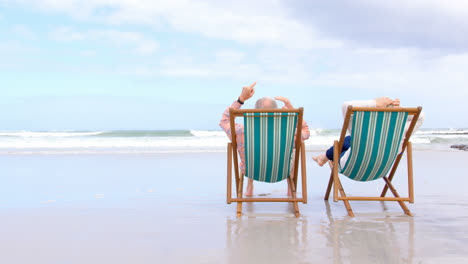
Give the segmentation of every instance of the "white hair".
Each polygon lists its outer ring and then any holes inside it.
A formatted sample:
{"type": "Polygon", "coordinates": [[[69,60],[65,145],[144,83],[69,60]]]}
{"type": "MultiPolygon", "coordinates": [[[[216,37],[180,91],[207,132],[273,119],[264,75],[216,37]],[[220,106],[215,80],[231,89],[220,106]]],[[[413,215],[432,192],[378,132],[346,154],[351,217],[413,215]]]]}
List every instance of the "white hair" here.
{"type": "Polygon", "coordinates": [[[277,105],[276,101],[269,97],[265,97],[258,99],[255,104],[255,108],[258,109],[274,109],[278,108],[277,105]]]}

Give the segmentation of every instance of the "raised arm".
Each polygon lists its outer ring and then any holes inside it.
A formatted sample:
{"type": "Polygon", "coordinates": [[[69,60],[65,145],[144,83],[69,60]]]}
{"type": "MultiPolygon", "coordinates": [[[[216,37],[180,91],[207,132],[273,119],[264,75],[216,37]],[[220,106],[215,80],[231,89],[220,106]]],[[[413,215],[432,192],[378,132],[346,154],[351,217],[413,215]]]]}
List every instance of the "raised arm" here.
{"type": "MultiPolygon", "coordinates": [[[[231,135],[230,116],[229,111],[231,108],[236,109],[240,109],[244,102],[249,99],[254,95],[255,91],[254,87],[257,83],[255,81],[251,86],[247,86],[243,87],[241,94],[238,99],[238,100],[232,103],[231,106],[227,107],[225,111],[224,112],[219,125],[225,132],[229,138],[231,140],[232,140],[231,135]]],[[[244,132],[244,128],[242,124],[235,123],[235,128],[236,134],[240,134],[244,132]]]]}
{"type": "MultiPolygon", "coordinates": [[[[310,132],[308,124],[306,123],[304,119],[303,118],[302,123],[301,137],[302,141],[303,141],[307,140],[310,136],[310,132]]],[[[283,102],[284,104],[285,105],[281,108],[284,109],[292,109],[294,108],[291,103],[289,99],[282,96],[276,96],[275,99],[283,102]]]]}
{"type": "Polygon", "coordinates": [[[362,101],[347,101],[343,103],[342,108],[343,118],[345,118],[347,112],[348,106],[359,107],[376,107],[376,100],[364,100],[362,101]]]}
{"type": "Polygon", "coordinates": [[[345,117],[347,112],[348,106],[359,107],[395,107],[400,106],[400,100],[397,98],[393,100],[393,99],[386,97],[380,97],[372,100],[354,101],[347,101],[343,103],[342,108],[343,117],[345,117]]]}

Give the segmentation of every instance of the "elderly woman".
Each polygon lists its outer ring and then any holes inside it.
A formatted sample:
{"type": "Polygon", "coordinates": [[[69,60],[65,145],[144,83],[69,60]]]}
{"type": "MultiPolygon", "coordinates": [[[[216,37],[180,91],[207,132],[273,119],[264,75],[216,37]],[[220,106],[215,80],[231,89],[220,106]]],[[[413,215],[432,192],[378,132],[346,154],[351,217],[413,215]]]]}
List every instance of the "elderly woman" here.
{"type": "MultiPolygon", "coordinates": [[[[400,100],[397,98],[393,100],[387,97],[381,97],[373,100],[361,101],[352,101],[344,102],[342,107],[343,117],[345,117],[347,112],[348,106],[359,107],[400,107],[400,100]]],[[[323,166],[325,163],[329,162],[330,167],[332,166],[333,156],[333,151],[334,149],[332,145],[325,153],[318,156],[313,157],[313,159],[319,166],[323,166]]],[[[346,136],[344,141],[343,146],[340,157],[340,163],[343,167],[346,163],[350,153],[351,136],[346,136]]],[[[422,111],[416,123],[414,130],[415,131],[421,126],[424,121],[424,114],[422,111]]],[[[406,123],[404,133],[405,136],[407,131],[408,130],[413,117],[409,116],[406,123]]],[[[349,133],[351,133],[352,121],[351,119],[348,128],[349,133]]],[[[402,143],[404,139],[402,136],[402,143]]],[[[401,153],[401,149],[399,150],[401,153]]]]}

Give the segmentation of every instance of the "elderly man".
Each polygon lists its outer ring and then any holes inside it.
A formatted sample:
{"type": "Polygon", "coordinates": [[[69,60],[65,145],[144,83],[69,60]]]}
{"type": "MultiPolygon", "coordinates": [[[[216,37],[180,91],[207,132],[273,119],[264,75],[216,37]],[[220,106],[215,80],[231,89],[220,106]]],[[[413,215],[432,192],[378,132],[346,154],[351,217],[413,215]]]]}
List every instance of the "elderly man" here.
{"type": "MultiPolygon", "coordinates": [[[[244,102],[249,99],[254,95],[256,82],[255,82],[250,86],[243,87],[241,94],[238,99],[229,106],[224,112],[220,123],[220,127],[226,132],[227,136],[231,139],[231,132],[229,110],[231,108],[240,109],[244,102]]],[[[245,175],[245,157],[244,134],[244,127],[242,124],[236,123],[235,126],[237,138],[237,147],[241,162],[240,163],[240,168],[245,175]]],[[[264,97],[256,101],[255,108],[258,109],[274,109],[278,108],[276,101],[268,97],[264,97]]],[[[303,120],[302,127],[302,132],[301,137],[302,141],[308,139],[310,135],[309,129],[307,123],[303,120]]],[[[283,109],[294,109],[288,98],[278,96],[274,98],[284,103],[283,109]]],[[[247,196],[253,196],[253,180],[249,178],[245,194],[247,196]]],[[[288,187],[288,195],[290,195],[288,187]]],[[[291,171],[291,175],[293,174],[291,171]]]]}

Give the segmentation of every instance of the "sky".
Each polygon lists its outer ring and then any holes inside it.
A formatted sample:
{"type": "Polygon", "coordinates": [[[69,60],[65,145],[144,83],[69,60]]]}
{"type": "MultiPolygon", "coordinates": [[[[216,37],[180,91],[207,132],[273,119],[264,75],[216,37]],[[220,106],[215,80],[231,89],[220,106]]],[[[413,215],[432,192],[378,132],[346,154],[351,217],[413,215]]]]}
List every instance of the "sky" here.
{"type": "Polygon", "coordinates": [[[304,118],[312,128],[340,128],[342,124],[341,103],[350,100],[365,100],[383,96],[400,99],[403,106],[422,106],[426,115],[425,128],[468,128],[468,1],[460,0],[402,0],[384,1],[362,0],[325,1],[271,0],[265,1],[111,0],[0,0],[0,130],[114,130],[217,129],[222,113],[240,94],[242,87],[257,81],[256,92],[253,98],[246,102],[245,108],[253,107],[255,100],[265,96],[286,96],[295,107],[304,106],[304,118]]]}

